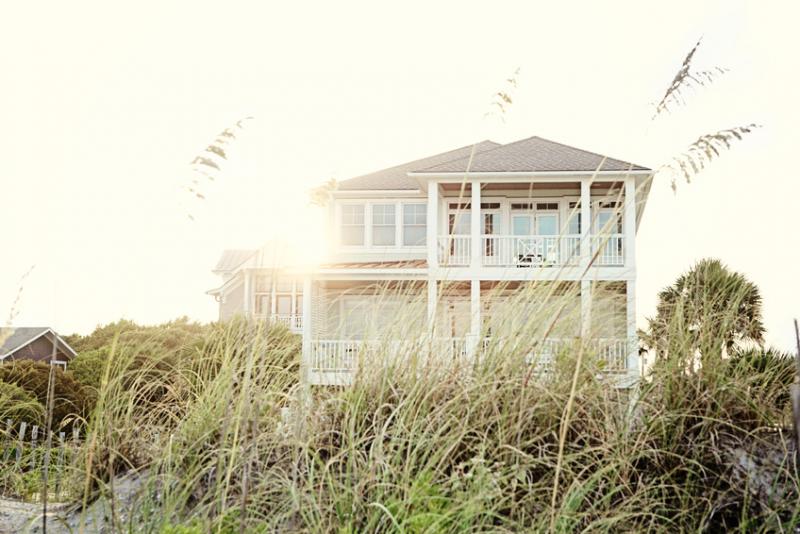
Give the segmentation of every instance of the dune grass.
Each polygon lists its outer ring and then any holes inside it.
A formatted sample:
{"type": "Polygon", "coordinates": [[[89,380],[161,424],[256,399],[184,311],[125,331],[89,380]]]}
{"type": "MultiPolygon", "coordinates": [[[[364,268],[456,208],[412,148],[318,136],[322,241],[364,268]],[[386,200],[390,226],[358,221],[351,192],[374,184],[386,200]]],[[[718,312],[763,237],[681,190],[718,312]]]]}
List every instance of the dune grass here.
{"type": "MultiPolygon", "coordinates": [[[[284,329],[237,321],[220,327],[192,352],[148,354],[147,365],[132,366],[138,355],[136,346],[115,345],[101,381],[95,410],[87,422],[87,438],[74,473],[75,498],[87,503],[99,495],[111,500],[112,510],[124,509],[113,500],[116,475],[138,469],[146,481],[131,513],[114,513],[112,520],[119,531],[154,532],[349,532],[690,531],[703,530],[790,531],[800,525],[798,474],[786,435],[789,419],[786,369],[756,359],[723,361],[700,371],[687,367],[685,358],[661,358],[635,389],[617,389],[590,346],[578,342],[561,350],[547,373],[535,372],[521,352],[544,333],[530,330],[542,320],[496,320],[496,338],[517,335],[518,344],[490,344],[476,359],[441,361],[424,342],[406,347],[402,358],[388,352],[364,358],[353,386],[304,388],[299,385],[299,339],[284,329]],[[500,335],[498,321],[514,329],[500,335]]],[[[526,316],[553,317],[553,305],[537,302],[526,316]]],[[[399,320],[394,323],[408,329],[415,322],[399,320]]]]}

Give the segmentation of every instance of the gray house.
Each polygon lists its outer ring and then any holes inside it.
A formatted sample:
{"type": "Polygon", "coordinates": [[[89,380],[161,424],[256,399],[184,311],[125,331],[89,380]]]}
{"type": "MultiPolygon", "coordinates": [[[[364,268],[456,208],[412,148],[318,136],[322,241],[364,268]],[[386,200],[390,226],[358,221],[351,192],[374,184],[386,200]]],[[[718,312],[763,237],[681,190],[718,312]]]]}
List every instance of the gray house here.
{"type": "Polygon", "coordinates": [[[51,327],[23,327],[9,328],[0,328],[0,362],[24,359],[39,361],[53,361],[59,365],[64,366],[77,354],[64,339],[59,336],[51,327]],[[55,357],[53,360],[53,353],[54,343],[56,347],[55,357]]]}

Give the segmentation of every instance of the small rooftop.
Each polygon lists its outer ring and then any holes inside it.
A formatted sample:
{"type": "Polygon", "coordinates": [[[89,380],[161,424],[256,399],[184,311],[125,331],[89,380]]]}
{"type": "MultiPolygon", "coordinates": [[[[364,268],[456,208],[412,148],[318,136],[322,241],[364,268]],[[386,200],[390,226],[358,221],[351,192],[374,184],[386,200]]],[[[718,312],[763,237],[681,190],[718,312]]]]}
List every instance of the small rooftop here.
{"type": "MultiPolygon", "coordinates": [[[[57,335],[50,327],[2,327],[0,330],[0,358],[3,358],[9,354],[39,338],[49,332],[57,335]]],[[[59,336],[58,336],[59,346],[67,350],[74,355],[76,354],[74,350],[59,336]]]]}

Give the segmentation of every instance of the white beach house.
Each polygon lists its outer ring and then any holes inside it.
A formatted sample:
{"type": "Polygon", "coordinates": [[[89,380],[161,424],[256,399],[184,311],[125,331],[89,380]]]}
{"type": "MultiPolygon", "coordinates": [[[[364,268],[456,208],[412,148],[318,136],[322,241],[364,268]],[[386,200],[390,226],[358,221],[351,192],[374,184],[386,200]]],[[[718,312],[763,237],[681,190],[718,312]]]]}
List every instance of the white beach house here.
{"type": "Polygon", "coordinates": [[[303,336],[304,375],[311,384],[340,384],[350,382],[359,357],[379,329],[375,323],[391,324],[404,300],[418,295],[432,335],[457,356],[474,357],[491,334],[488,318],[506,297],[528,284],[553,284],[573,291],[578,319],[572,337],[590,337],[615,374],[633,380],[639,375],[635,319],[636,264],[635,237],[650,187],[651,169],[533,136],[506,145],[485,141],[340,182],[330,195],[327,260],[314,268],[296,268],[273,249],[225,251],[214,271],[222,277],[222,285],[208,293],[217,298],[221,320],[238,314],[280,322],[303,336]],[[601,284],[618,305],[600,328],[592,328],[592,290],[601,284]],[[386,298],[386,289],[402,287],[402,297],[386,298]]]}

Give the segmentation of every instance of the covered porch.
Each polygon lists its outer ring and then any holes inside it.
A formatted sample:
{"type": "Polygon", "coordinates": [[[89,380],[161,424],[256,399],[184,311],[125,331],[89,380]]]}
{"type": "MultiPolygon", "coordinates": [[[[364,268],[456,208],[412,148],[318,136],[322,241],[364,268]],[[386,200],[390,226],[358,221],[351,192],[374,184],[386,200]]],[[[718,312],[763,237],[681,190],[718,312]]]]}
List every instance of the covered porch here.
{"type": "Polygon", "coordinates": [[[325,385],[348,384],[364,365],[384,365],[421,354],[444,363],[469,363],[481,358],[503,354],[516,355],[545,372],[558,353],[581,341],[602,359],[608,372],[619,375],[639,372],[634,329],[631,337],[628,287],[626,282],[599,284],[575,282],[523,282],[414,280],[398,281],[373,281],[310,280],[306,281],[303,341],[304,371],[308,383],[325,385]]]}

